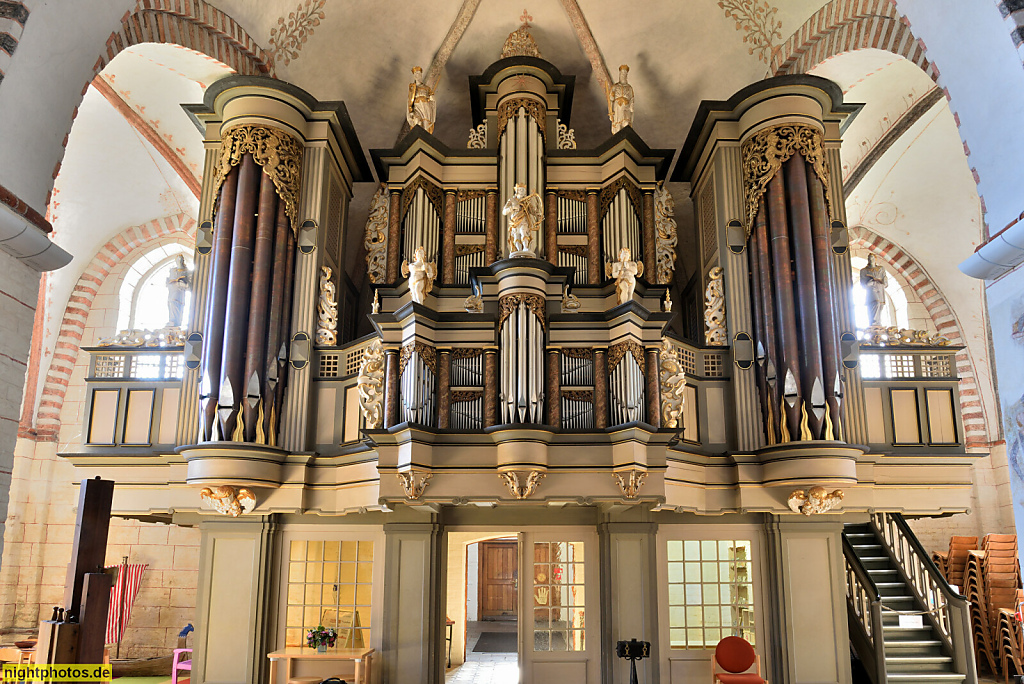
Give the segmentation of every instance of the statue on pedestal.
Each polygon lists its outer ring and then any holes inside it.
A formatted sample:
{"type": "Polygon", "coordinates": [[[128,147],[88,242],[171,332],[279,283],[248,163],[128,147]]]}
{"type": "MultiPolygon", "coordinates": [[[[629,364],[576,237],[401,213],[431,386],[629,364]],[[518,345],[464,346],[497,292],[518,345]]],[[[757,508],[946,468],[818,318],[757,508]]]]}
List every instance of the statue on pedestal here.
{"type": "Polygon", "coordinates": [[[515,183],[513,196],[508,199],[502,210],[502,214],[509,217],[508,230],[509,257],[537,257],[534,248],[534,232],[539,230],[543,222],[543,211],[541,198],[537,192],[526,196],[526,185],[519,183],[515,183]]]}
{"type": "Polygon", "coordinates": [[[869,327],[882,326],[882,315],[886,305],[885,293],[888,277],[884,268],[876,264],[875,255],[869,254],[866,265],[860,272],[860,282],[866,293],[866,304],[869,315],[869,327]]]}
{"type": "Polygon", "coordinates": [[[617,298],[620,305],[632,300],[636,284],[636,277],[642,276],[644,272],[643,262],[631,260],[631,250],[627,247],[622,247],[619,252],[618,261],[614,262],[606,262],[606,277],[615,278],[617,298]]]}
{"type": "Polygon", "coordinates": [[[186,266],[184,255],[179,254],[175,260],[175,264],[170,269],[166,283],[168,291],[168,320],[167,327],[175,328],[182,327],[185,297],[192,280],[192,274],[186,266]]]}
{"type": "Polygon", "coordinates": [[[436,117],[436,102],[433,90],[422,81],[422,68],[418,66],[412,69],[414,80],[409,86],[407,119],[410,129],[418,125],[422,126],[428,133],[433,133],[436,117]]]}
{"type": "Polygon", "coordinates": [[[608,93],[608,109],[611,126],[612,134],[616,133],[625,126],[632,126],[634,115],[634,95],[632,87],[626,82],[629,69],[628,65],[621,65],[619,69],[619,81],[611,86],[608,93]]]}
{"type": "Polygon", "coordinates": [[[431,290],[437,274],[435,262],[426,262],[426,255],[424,246],[420,246],[415,249],[413,263],[405,259],[402,264],[402,276],[409,278],[409,289],[413,301],[420,304],[424,304],[426,293],[431,290]]]}

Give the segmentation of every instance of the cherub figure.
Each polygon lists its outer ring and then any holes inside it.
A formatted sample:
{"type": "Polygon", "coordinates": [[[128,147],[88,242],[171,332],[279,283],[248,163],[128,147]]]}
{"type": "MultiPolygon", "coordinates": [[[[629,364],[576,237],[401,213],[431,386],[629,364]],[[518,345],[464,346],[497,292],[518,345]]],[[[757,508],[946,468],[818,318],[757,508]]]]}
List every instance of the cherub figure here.
{"type": "Polygon", "coordinates": [[[431,290],[437,274],[435,262],[427,262],[424,246],[418,246],[414,252],[414,258],[412,264],[407,260],[403,260],[402,267],[402,276],[409,278],[409,289],[413,301],[420,304],[424,303],[426,294],[431,290]]]}
{"type": "Polygon", "coordinates": [[[543,212],[541,199],[538,193],[526,194],[526,185],[519,183],[515,183],[513,196],[508,199],[502,210],[502,214],[509,217],[508,232],[508,243],[511,257],[535,257],[534,244],[534,232],[540,229],[543,222],[543,212]]]}
{"type": "Polygon", "coordinates": [[[636,277],[642,276],[644,272],[643,262],[631,260],[631,250],[627,247],[622,247],[619,252],[618,261],[614,262],[606,262],[606,277],[615,278],[617,298],[620,305],[632,300],[636,284],[636,277]]]}

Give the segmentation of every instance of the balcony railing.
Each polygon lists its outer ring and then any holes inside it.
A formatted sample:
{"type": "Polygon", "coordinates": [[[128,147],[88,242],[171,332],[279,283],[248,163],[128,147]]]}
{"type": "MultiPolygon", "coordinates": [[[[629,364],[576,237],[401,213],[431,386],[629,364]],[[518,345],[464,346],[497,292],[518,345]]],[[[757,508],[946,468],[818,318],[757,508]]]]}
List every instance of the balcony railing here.
{"type": "Polygon", "coordinates": [[[87,386],[85,418],[82,439],[83,448],[86,452],[116,448],[120,451],[150,451],[173,448],[176,440],[177,414],[184,368],[183,347],[176,346],[157,348],[93,347],[84,349],[90,356],[87,386]]]}

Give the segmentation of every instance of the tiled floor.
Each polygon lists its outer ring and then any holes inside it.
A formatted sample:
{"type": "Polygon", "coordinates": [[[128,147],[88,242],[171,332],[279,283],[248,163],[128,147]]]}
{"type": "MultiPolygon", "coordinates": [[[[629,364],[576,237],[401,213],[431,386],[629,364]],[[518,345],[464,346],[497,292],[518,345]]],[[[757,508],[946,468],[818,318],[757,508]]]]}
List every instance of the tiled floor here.
{"type": "Polygon", "coordinates": [[[482,632],[516,632],[517,622],[470,622],[467,626],[467,661],[462,665],[448,670],[446,674],[446,684],[517,684],[519,680],[518,658],[516,653],[481,653],[472,651],[482,632]]]}

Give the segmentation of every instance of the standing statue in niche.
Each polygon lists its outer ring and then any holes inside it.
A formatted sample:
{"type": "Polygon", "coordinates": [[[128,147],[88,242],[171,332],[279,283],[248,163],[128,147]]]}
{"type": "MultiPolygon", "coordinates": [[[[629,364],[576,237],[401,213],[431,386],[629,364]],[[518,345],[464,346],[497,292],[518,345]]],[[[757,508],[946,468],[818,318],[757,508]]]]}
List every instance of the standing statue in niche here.
{"type": "Polygon", "coordinates": [[[436,117],[436,102],[433,90],[422,81],[422,68],[418,66],[412,69],[414,80],[409,86],[407,119],[410,129],[418,125],[422,126],[428,133],[433,133],[436,117]]]}
{"type": "Polygon", "coordinates": [[[167,327],[182,327],[185,297],[192,280],[192,274],[186,266],[184,256],[179,254],[169,272],[166,284],[168,291],[168,320],[167,327]]]}
{"type": "Polygon", "coordinates": [[[542,202],[538,193],[526,194],[526,185],[519,183],[515,183],[513,196],[508,199],[502,210],[502,214],[508,217],[508,243],[511,257],[537,257],[534,248],[534,234],[543,224],[543,215],[542,202]]]}
{"type": "Polygon", "coordinates": [[[434,262],[427,262],[425,249],[422,245],[415,249],[413,261],[404,260],[401,267],[403,277],[409,278],[409,289],[412,299],[415,303],[424,304],[426,293],[431,290],[436,276],[436,266],[434,262]]]}
{"type": "Polygon", "coordinates": [[[626,82],[629,69],[628,65],[621,65],[619,69],[619,81],[611,86],[608,92],[608,111],[613,135],[626,126],[632,126],[634,115],[634,95],[632,87],[626,82]]]}
{"type": "Polygon", "coordinates": [[[883,325],[882,320],[882,314],[886,307],[885,290],[888,279],[887,274],[883,267],[876,264],[875,255],[869,254],[867,264],[860,272],[860,282],[866,293],[866,304],[869,315],[869,326],[874,327],[883,325]]]}
{"type": "Polygon", "coordinates": [[[642,276],[644,272],[643,262],[631,260],[631,250],[627,247],[623,247],[619,250],[618,261],[614,262],[606,262],[606,277],[614,278],[616,282],[616,291],[619,305],[624,304],[632,300],[636,284],[636,277],[642,276]]]}

